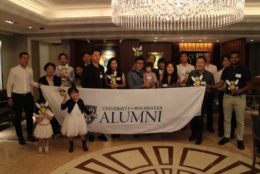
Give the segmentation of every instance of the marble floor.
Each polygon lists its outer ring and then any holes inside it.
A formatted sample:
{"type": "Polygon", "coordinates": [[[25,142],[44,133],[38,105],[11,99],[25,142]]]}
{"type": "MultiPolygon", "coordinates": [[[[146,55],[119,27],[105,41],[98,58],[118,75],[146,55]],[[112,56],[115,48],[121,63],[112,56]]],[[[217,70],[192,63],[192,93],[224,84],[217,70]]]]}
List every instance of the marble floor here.
{"type": "Polygon", "coordinates": [[[252,146],[251,113],[247,113],[246,119],[245,142],[246,149],[242,151],[237,149],[235,139],[222,147],[217,144],[219,138],[216,131],[215,133],[204,132],[204,137],[202,145],[195,145],[187,140],[190,134],[190,129],[188,128],[173,133],[155,134],[148,136],[143,135],[137,139],[130,135],[122,135],[117,139],[113,139],[109,138],[108,142],[96,141],[92,143],[88,143],[89,148],[89,152],[82,152],[80,140],[75,140],[75,149],[73,153],[68,153],[68,140],[64,137],[50,140],[50,152],[47,154],[39,154],[37,151],[37,143],[27,143],[24,147],[18,144],[16,138],[14,128],[11,127],[0,132],[0,174],[47,174],[51,173],[56,174],[79,174],[83,173],[102,174],[100,173],[109,174],[138,174],[162,174],[166,173],[173,174],[189,174],[193,173],[200,174],[204,173],[215,174],[230,174],[249,173],[252,160],[252,146]]]}

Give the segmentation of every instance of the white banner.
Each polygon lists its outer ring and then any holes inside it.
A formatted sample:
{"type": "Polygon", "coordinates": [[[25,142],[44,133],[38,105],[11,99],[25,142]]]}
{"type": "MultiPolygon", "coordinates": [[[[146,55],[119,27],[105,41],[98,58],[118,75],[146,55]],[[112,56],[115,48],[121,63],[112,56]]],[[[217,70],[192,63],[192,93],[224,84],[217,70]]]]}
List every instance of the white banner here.
{"type": "MultiPolygon", "coordinates": [[[[80,96],[83,99],[89,110],[95,110],[98,116],[88,124],[88,131],[109,134],[133,134],[146,133],[169,132],[178,131],[188,124],[194,116],[200,115],[205,91],[205,87],[187,87],[185,88],[148,89],[120,89],[116,90],[110,89],[94,89],[78,88],[80,96]]],[[[66,111],[61,111],[61,105],[63,98],[59,92],[60,87],[45,86],[41,86],[42,91],[45,98],[49,103],[49,105],[59,122],[61,123],[66,115],[66,111]]],[[[66,90],[68,88],[61,88],[66,90]]]]}

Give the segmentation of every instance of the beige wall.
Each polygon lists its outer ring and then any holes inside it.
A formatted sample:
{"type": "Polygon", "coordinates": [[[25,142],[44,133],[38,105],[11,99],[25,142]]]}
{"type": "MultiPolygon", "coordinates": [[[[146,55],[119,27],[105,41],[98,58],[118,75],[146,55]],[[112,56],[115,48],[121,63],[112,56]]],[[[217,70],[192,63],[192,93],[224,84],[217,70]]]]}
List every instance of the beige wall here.
{"type": "Polygon", "coordinates": [[[48,60],[56,65],[60,64],[59,63],[58,59],[58,55],[63,52],[63,49],[61,44],[54,44],[50,45],[50,60],[48,60]]]}
{"type": "Polygon", "coordinates": [[[15,61],[14,62],[15,57],[13,45],[14,45],[14,37],[12,36],[4,35],[0,35],[0,39],[2,43],[2,47],[1,51],[2,55],[2,68],[3,86],[5,88],[7,80],[8,72],[9,74],[9,69],[14,65],[15,61]]]}

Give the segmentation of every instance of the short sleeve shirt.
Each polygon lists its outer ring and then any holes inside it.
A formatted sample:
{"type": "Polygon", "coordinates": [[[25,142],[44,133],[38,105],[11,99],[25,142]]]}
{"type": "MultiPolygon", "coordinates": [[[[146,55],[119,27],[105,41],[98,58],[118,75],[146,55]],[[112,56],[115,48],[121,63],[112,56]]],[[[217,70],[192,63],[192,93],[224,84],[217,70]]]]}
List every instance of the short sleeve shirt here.
{"type": "Polygon", "coordinates": [[[240,89],[246,86],[248,82],[252,80],[252,75],[250,71],[244,66],[240,65],[236,66],[231,66],[225,69],[224,70],[222,74],[221,79],[222,80],[226,83],[226,93],[229,94],[230,94],[230,91],[231,85],[238,89],[240,89]]]}

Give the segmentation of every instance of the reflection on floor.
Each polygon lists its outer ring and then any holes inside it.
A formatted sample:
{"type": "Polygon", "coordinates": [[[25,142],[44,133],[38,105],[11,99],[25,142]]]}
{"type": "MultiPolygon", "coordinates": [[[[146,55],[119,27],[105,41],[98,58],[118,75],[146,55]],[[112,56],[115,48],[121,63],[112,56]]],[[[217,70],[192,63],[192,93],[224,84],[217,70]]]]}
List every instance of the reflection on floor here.
{"type": "Polygon", "coordinates": [[[123,135],[119,138],[105,142],[97,141],[93,143],[88,143],[89,147],[89,152],[82,152],[80,141],[76,141],[75,150],[73,153],[68,153],[68,140],[64,137],[55,140],[51,140],[50,145],[50,154],[38,154],[37,149],[37,143],[27,143],[26,146],[22,146],[17,143],[14,128],[12,127],[0,132],[0,173],[7,174],[12,174],[16,173],[23,174],[48,174],[54,171],[55,174],[62,173],[98,173],[101,171],[106,174],[121,173],[146,173],[144,174],[178,173],[182,174],[187,173],[217,173],[236,174],[249,171],[249,165],[251,165],[252,151],[251,123],[250,114],[247,114],[246,120],[245,141],[246,150],[242,151],[237,149],[235,139],[226,145],[222,146],[217,145],[219,138],[216,131],[215,133],[204,132],[204,139],[202,145],[194,145],[187,140],[190,134],[190,129],[188,128],[172,133],[158,134],[154,134],[150,136],[142,136],[136,140],[132,135],[123,135]]]}

